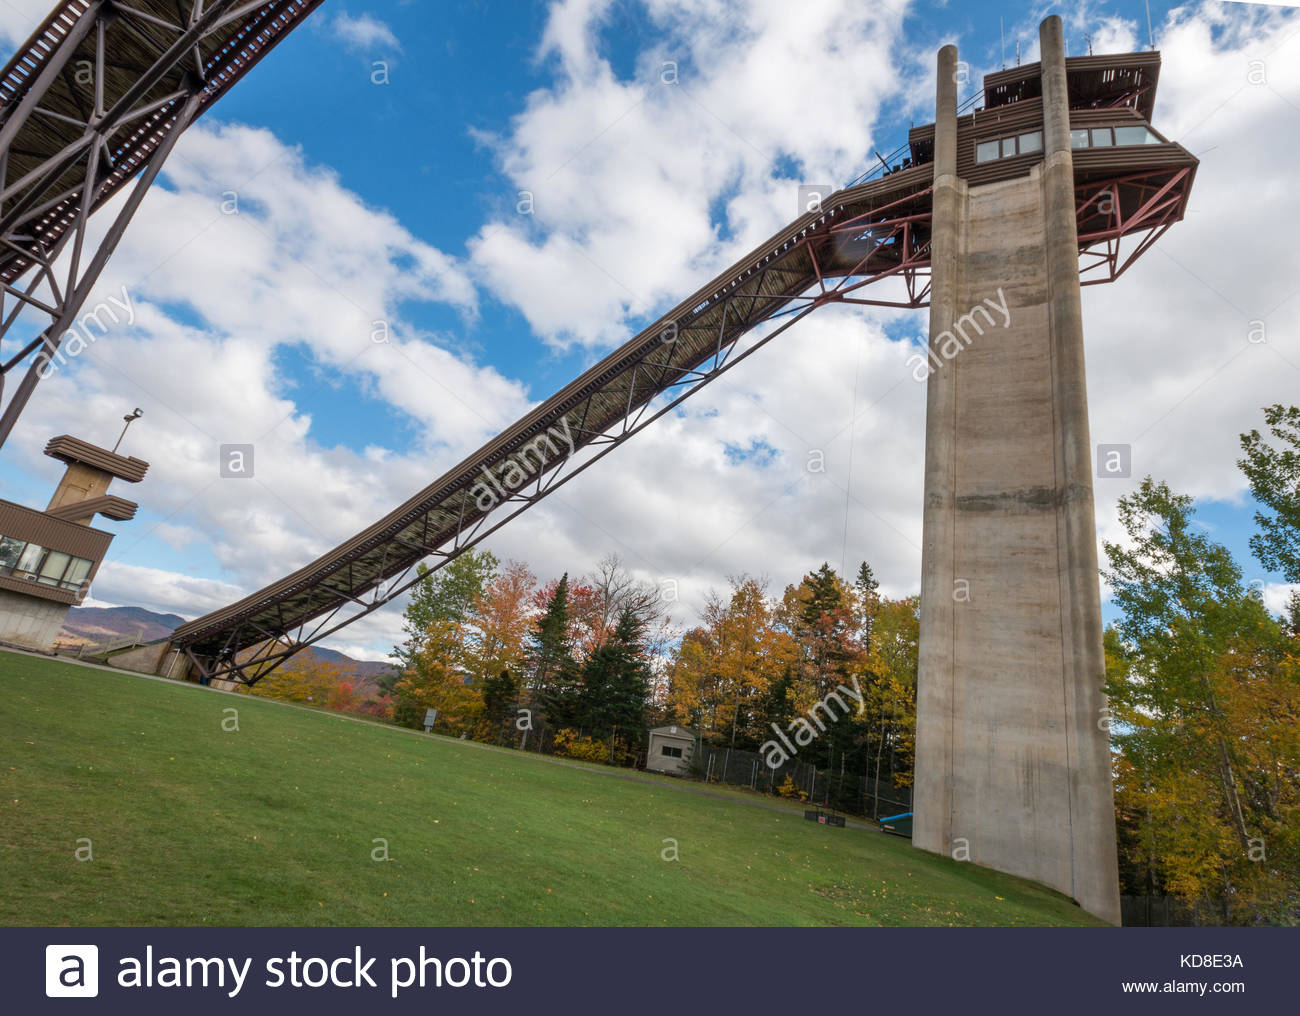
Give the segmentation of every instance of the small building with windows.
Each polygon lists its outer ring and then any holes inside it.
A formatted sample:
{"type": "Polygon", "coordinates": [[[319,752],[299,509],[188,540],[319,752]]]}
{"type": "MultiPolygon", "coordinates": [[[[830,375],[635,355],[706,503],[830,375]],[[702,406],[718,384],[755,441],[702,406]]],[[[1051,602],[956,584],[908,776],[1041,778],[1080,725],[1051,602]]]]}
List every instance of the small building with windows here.
{"type": "Polygon", "coordinates": [[[67,468],[47,508],[43,512],[0,499],[0,642],[42,651],[51,649],[71,607],[83,601],[114,535],[90,526],[96,515],[119,521],[133,519],[138,507],[135,503],[107,493],[114,478],[134,483],[143,479],[149,463],[116,453],[65,435],[50,440],[44,453],[65,463],[67,468]]]}
{"type": "Polygon", "coordinates": [[[677,775],[684,775],[688,773],[696,741],[696,733],[688,728],[677,726],[663,726],[649,729],[646,770],[677,775]]]}

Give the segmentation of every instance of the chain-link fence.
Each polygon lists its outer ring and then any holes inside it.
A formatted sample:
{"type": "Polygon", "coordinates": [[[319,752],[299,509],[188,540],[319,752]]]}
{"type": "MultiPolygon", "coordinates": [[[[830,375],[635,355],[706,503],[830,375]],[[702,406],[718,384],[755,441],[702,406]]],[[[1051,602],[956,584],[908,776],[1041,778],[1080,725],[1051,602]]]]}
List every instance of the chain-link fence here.
{"type": "MultiPolygon", "coordinates": [[[[745,787],[761,793],[779,794],[783,791],[794,800],[875,819],[911,811],[912,789],[897,783],[893,772],[884,767],[878,777],[872,770],[853,772],[844,764],[835,770],[792,758],[775,769],[768,767],[765,755],[748,750],[706,745],[696,752],[690,767],[690,775],[697,779],[745,787]],[[784,787],[788,777],[792,787],[784,787]]],[[[616,746],[601,742],[606,752],[576,754],[573,749],[561,749],[557,741],[557,731],[541,723],[523,735],[504,729],[497,743],[528,752],[550,755],[558,754],[614,765],[644,768],[646,760],[644,746],[616,746]]]]}
{"type": "Polygon", "coordinates": [[[893,773],[881,772],[878,781],[874,773],[855,773],[843,770],[829,770],[793,758],[776,768],[769,767],[763,755],[750,751],[725,747],[704,746],[692,762],[692,774],[708,781],[748,787],[759,792],[780,793],[788,777],[799,800],[874,818],[902,813],[911,810],[911,788],[896,785],[893,773]]]}
{"type": "Polygon", "coordinates": [[[1144,896],[1122,895],[1121,900],[1122,925],[1128,927],[1188,927],[1221,924],[1222,920],[1222,908],[1220,904],[1203,901],[1190,904],[1176,898],[1164,896],[1144,896]]]}

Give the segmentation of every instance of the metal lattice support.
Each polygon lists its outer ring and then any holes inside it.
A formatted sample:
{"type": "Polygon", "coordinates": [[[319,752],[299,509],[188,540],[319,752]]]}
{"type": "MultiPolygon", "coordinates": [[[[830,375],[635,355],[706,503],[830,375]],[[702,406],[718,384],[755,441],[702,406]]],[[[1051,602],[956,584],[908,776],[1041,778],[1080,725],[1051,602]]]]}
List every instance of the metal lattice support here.
{"type": "Polygon", "coordinates": [[[1080,270],[1081,284],[1085,286],[1111,282],[1117,279],[1173,225],[1182,218],[1192,171],[1189,167],[1172,171],[1134,174],[1076,188],[1076,201],[1081,259],[1080,270]],[[1126,252],[1122,241],[1133,237],[1137,239],[1126,252]]]}
{"type": "Polygon", "coordinates": [[[813,217],[754,262],[733,271],[731,282],[659,320],[528,418],[365,533],[302,571],[238,604],[179,628],[172,637],[203,676],[253,684],[298,652],[380,608],[421,580],[417,565],[431,557],[434,570],[483,540],[823,305],[834,302],[921,309],[928,299],[930,192],[928,187],[874,207],[844,203],[813,217]],[[536,458],[537,469],[524,484],[502,491],[498,501],[483,497],[484,477],[546,445],[543,438],[560,428],[573,439],[569,455],[536,458]],[[893,298],[870,298],[863,290],[886,279],[898,279],[901,289],[893,298]]]}
{"type": "Polygon", "coordinates": [[[183,130],[323,0],[273,0],[256,4],[234,0],[136,0],[132,4],[102,0],[72,0],[55,9],[0,73],[0,406],[0,446],[4,443],[82,309],[114,249],[183,130]],[[98,242],[91,241],[87,227],[92,214],[130,184],[130,188],[98,242]],[[10,372],[24,371],[16,387],[8,384],[10,372]]]}

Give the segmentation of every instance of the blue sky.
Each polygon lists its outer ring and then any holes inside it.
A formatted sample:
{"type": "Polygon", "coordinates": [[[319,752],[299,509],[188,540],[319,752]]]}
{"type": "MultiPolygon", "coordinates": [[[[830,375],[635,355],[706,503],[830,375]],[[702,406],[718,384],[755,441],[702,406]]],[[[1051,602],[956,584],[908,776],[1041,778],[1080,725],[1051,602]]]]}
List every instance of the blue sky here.
{"type": "MultiPolygon", "coordinates": [[[[143,509],[118,535],[93,597],[194,616],[295,568],[384,513],[793,217],[800,182],[844,184],[904,140],[909,123],[930,121],[934,51],[956,40],[974,78],[999,66],[1003,30],[1010,62],[1036,59],[1037,21],[1052,11],[1065,16],[1071,53],[1128,51],[1146,44],[1146,10],[1141,0],[1073,5],[962,2],[795,7],[776,0],[566,0],[554,3],[338,3],[330,0],[213,109],[183,141],[104,277],[102,291],[130,290],[138,319],[42,387],[0,462],[0,496],[42,506],[59,470],[38,448],[84,413],[80,436],[112,445],[124,411],[146,409],[125,449],[155,463],[149,479],[131,492],[143,509]],[[210,475],[217,444],[256,442],[260,476],[235,488],[210,475]],[[393,343],[369,344],[366,330],[379,318],[393,328],[393,343]],[[217,211],[227,189],[240,195],[237,217],[217,211]],[[533,216],[515,211],[523,190],[536,202],[533,216]],[[676,87],[659,80],[667,60],[676,64],[676,87]]],[[[528,560],[540,575],[587,571],[614,552],[647,582],[680,581],[679,621],[690,623],[706,592],[742,570],[769,575],[776,589],[820,562],[871,560],[892,595],[918,589],[922,394],[904,364],[926,325],[923,313],[825,310],[518,524],[491,545],[499,554],[528,560]],[[811,448],[826,452],[830,476],[810,478],[802,467],[811,448]]],[[[1252,509],[1234,465],[1236,434],[1261,424],[1259,406],[1300,392],[1300,331],[1294,326],[1297,255],[1282,242],[1234,246],[1300,211],[1289,182],[1300,96],[1295,14],[1207,2],[1179,5],[1153,0],[1150,12],[1166,63],[1155,122],[1204,158],[1191,215],[1118,284],[1089,290],[1085,304],[1094,441],[1134,443],[1136,465],[1202,500],[1201,520],[1238,555],[1248,577],[1275,584],[1248,556],[1252,509]],[[1269,321],[1269,341],[1257,349],[1241,339],[1254,317],[1269,321]],[[1253,59],[1268,66],[1266,87],[1245,86],[1253,59]],[[1274,152],[1274,159],[1241,159],[1241,151],[1274,152]]],[[[336,646],[373,657],[392,644],[399,616],[392,610],[353,628],[336,646]]],[[[0,36],[8,50],[36,25],[45,3],[0,4],[0,36]]],[[[1114,500],[1132,485],[1107,480],[1097,488],[1101,535],[1114,539],[1114,500]]]]}

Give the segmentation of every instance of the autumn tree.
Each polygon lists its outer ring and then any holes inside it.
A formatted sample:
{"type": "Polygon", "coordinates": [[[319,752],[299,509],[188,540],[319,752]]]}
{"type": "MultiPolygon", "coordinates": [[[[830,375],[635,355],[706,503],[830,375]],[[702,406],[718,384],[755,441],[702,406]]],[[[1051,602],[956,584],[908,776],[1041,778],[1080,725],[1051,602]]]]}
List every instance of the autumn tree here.
{"type": "Polygon", "coordinates": [[[484,712],[482,694],[467,683],[465,672],[456,665],[457,652],[465,639],[460,626],[449,621],[439,620],[431,624],[425,634],[423,644],[393,689],[393,719],[397,724],[421,729],[427,709],[438,709],[437,726],[440,730],[456,733],[471,733],[484,712]]]}
{"type": "Polygon", "coordinates": [[[879,817],[879,799],[882,788],[882,777],[887,771],[893,783],[899,786],[910,786],[914,753],[916,714],[916,685],[919,655],[919,596],[896,600],[880,599],[876,605],[865,681],[862,726],[865,731],[864,744],[870,754],[873,781],[874,817],[879,817]]]}
{"type": "Polygon", "coordinates": [[[1226,548],[1212,541],[1194,524],[1192,500],[1147,477],[1136,492],[1120,500],[1119,512],[1128,540],[1105,546],[1114,601],[1123,613],[1109,641],[1108,689],[1113,717],[1113,739],[1123,755],[1119,766],[1119,817],[1129,843],[1140,842],[1145,862],[1157,870],[1167,891],[1190,902],[1212,902],[1227,923],[1296,919],[1294,900],[1300,897],[1300,796],[1294,775],[1300,770],[1300,706],[1294,640],[1242,581],[1242,572],[1226,548]]]}
{"type": "MultiPolygon", "coordinates": [[[[422,562],[417,569],[421,579],[412,587],[411,598],[403,614],[403,630],[406,636],[402,644],[394,648],[393,654],[400,662],[402,671],[410,668],[425,646],[430,628],[440,623],[454,626],[462,632],[486,586],[495,575],[499,562],[491,552],[469,548],[439,569],[430,571],[422,562]]],[[[461,646],[447,648],[456,656],[448,661],[453,667],[460,666],[461,646]]]]}
{"type": "Polygon", "coordinates": [[[1300,583],[1300,407],[1286,407],[1276,404],[1265,409],[1265,421],[1278,447],[1274,447],[1255,430],[1240,437],[1244,456],[1239,463],[1250,485],[1253,496],[1265,508],[1254,515],[1259,531],[1251,538],[1250,545],[1254,554],[1266,568],[1282,573],[1287,582],[1300,583]]]}
{"type": "Polygon", "coordinates": [[[353,666],[319,659],[309,655],[302,655],[288,662],[254,684],[249,690],[253,695],[302,704],[319,706],[342,711],[356,711],[365,701],[359,690],[361,683],[353,666]]]}
{"type": "Polygon", "coordinates": [[[715,666],[716,648],[714,636],[706,626],[699,626],[685,632],[669,667],[668,682],[668,698],[672,714],[684,724],[695,728],[702,741],[705,734],[717,731],[722,726],[719,717],[728,695],[715,666]]]}
{"type": "Polygon", "coordinates": [[[536,589],[536,578],[526,565],[511,560],[496,574],[488,579],[466,617],[467,632],[464,649],[464,666],[472,682],[479,683],[498,676],[505,669],[517,676],[524,673],[527,654],[527,643],[534,615],[533,599],[536,589]]]}
{"type": "Polygon", "coordinates": [[[731,594],[725,599],[711,592],[703,611],[703,626],[684,638],[671,672],[672,694],[679,714],[689,722],[700,721],[704,732],[733,747],[756,748],[768,735],[762,734],[767,721],[764,710],[770,688],[792,664],[795,649],[789,635],[778,625],[775,607],[766,594],[764,583],[748,575],[731,578],[731,594]]]}

